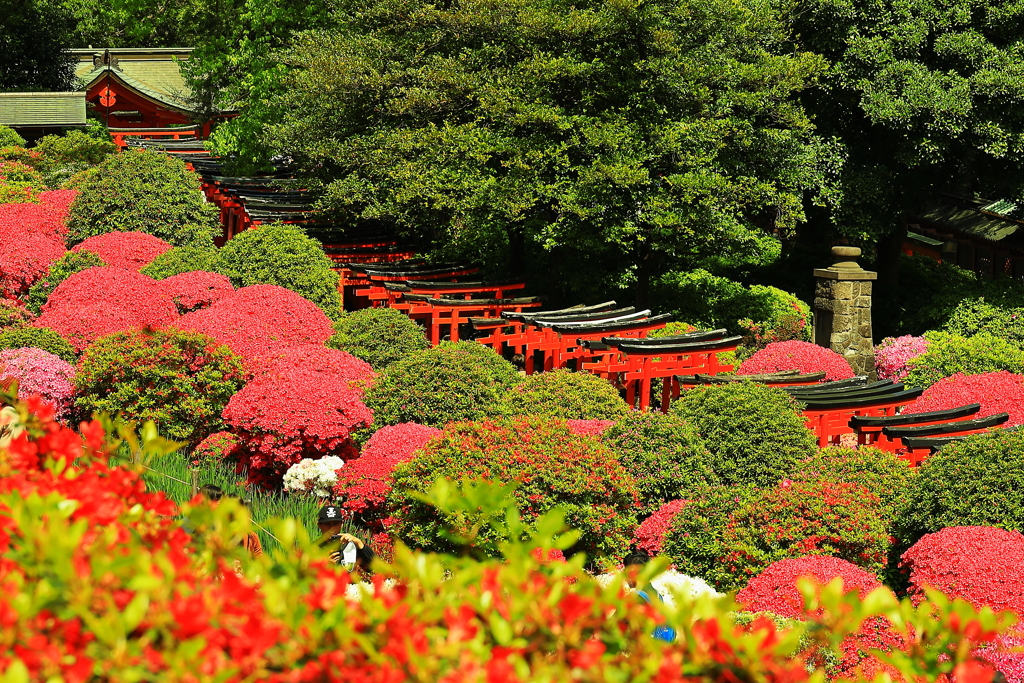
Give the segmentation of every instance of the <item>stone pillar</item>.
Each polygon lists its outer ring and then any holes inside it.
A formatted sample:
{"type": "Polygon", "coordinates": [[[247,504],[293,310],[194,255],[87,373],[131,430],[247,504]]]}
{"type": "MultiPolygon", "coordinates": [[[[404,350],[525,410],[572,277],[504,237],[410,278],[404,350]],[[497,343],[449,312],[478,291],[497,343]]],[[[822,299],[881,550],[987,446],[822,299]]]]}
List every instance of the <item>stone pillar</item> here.
{"type": "Polygon", "coordinates": [[[814,317],[814,343],[833,350],[844,356],[858,375],[866,375],[872,379],[876,377],[874,363],[871,311],[872,293],[872,281],[877,278],[877,273],[863,270],[855,260],[862,253],[858,247],[836,246],[831,249],[836,262],[827,269],[815,269],[816,287],[813,305],[814,317]]]}

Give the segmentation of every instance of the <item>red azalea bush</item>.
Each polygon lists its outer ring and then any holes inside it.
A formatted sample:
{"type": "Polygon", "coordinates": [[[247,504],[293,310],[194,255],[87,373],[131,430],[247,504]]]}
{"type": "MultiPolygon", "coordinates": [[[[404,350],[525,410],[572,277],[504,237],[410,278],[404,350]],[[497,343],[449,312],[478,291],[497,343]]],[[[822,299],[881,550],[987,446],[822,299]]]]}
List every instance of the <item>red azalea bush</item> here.
{"type": "Polygon", "coordinates": [[[714,491],[676,513],[664,541],[664,550],[682,573],[703,578],[723,591],[739,588],[773,562],[806,555],[833,555],[872,571],[883,570],[892,541],[880,509],[879,498],[858,484],[838,482],[784,483],[769,489],[719,493],[714,491]]]}
{"type": "MultiPolygon", "coordinates": [[[[395,469],[391,499],[394,521],[389,529],[407,544],[426,549],[444,550],[450,547],[441,530],[449,525],[472,526],[474,520],[456,519],[423,502],[419,495],[428,490],[435,479],[478,479],[503,484],[518,484],[513,496],[527,525],[556,506],[564,510],[567,525],[582,532],[578,546],[592,557],[624,555],[634,526],[639,494],[634,480],[623,467],[614,453],[596,438],[575,435],[562,419],[541,417],[522,417],[480,422],[451,423],[406,462],[395,469]]],[[[507,531],[500,523],[481,533],[481,547],[502,541],[507,531]]]]}
{"type": "Polygon", "coordinates": [[[1024,536],[1019,532],[984,526],[947,527],[935,533],[927,534],[902,555],[901,565],[910,571],[910,595],[917,601],[923,601],[925,588],[934,588],[954,597],[961,597],[978,607],[989,606],[996,610],[1010,610],[1024,618],[1024,536]]]}
{"type": "MultiPolygon", "coordinates": [[[[775,562],[754,578],[735,597],[744,609],[753,612],[768,612],[784,617],[804,620],[812,616],[821,616],[821,610],[805,611],[803,596],[797,588],[797,581],[802,578],[810,578],[822,586],[840,577],[846,592],[855,591],[860,598],[883,586],[876,576],[842,559],[824,556],[806,556],[775,562]]],[[[868,654],[869,649],[878,649],[887,652],[904,649],[907,644],[887,619],[877,617],[865,621],[858,631],[847,636],[840,645],[841,655],[839,662],[827,666],[829,678],[856,678],[858,674],[868,680],[874,679],[875,675],[884,671],[898,679],[898,673],[868,654]]],[[[819,665],[824,663],[819,654],[810,658],[819,665]]]]}
{"type": "Polygon", "coordinates": [[[72,251],[89,251],[100,257],[108,266],[137,271],[151,262],[158,256],[171,248],[170,244],[159,238],[142,232],[111,232],[88,238],[73,247],[72,251]]]}
{"type": "Polygon", "coordinates": [[[649,517],[638,526],[634,532],[634,543],[636,547],[647,552],[652,557],[661,554],[665,537],[669,530],[673,519],[688,503],[684,500],[674,500],[664,504],[649,517]]]}
{"type": "Polygon", "coordinates": [[[192,271],[173,276],[157,281],[166,294],[173,300],[180,314],[185,314],[208,307],[225,297],[230,295],[235,291],[228,277],[219,274],[203,271],[192,271]]]}
{"type": "Polygon", "coordinates": [[[973,375],[956,374],[938,381],[929,387],[910,405],[903,409],[904,413],[918,413],[949,409],[976,402],[982,406],[976,418],[1004,412],[1009,413],[1010,418],[1005,426],[1024,424],[1024,377],[1005,371],[998,371],[973,375]]]}
{"type": "Polygon", "coordinates": [[[12,299],[24,296],[35,282],[47,273],[50,265],[61,257],[65,250],[63,242],[53,236],[37,233],[30,230],[10,229],[4,231],[4,226],[0,224],[0,297],[12,299]]]}
{"type": "Polygon", "coordinates": [[[771,343],[755,353],[741,364],[737,372],[738,375],[765,374],[788,370],[798,370],[804,374],[820,372],[826,372],[825,381],[832,381],[851,378],[856,375],[848,362],[836,352],[809,342],[794,340],[771,343]]]}
{"type": "Polygon", "coordinates": [[[217,462],[236,459],[240,446],[240,439],[235,434],[225,431],[219,431],[211,434],[198,443],[193,451],[193,460],[197,461],[207,459],[217,462]]]}
{"type": "Polygon", "coordinates": [[[225,423],[239,438],[238,463],[246,467],[251,481],[270,488],[280,487],[284,471],[304,458],[316,459],[330,454],[349,461],[359,454],[352,440],[352,432],[372,424],[373,414],[362,402],[362,392],[351,387],[346,377],[310,368],[291,367],[284,371],[264,375],[250,382],[231,398],[222,414],[225,423]]]}
{"type": "Polygon", "coordinates": [[[322,375],[325,381],[342,382],[349,388],[362,392],[371,384],[376,374],[368,363],[346,352],[313,344],[304,344],[284,349],[278,357],[268,361],[263,370],[265,374],[290,378],[300,374],[322,375]]]}
{"type": "Polygon", "coordinates": [[[322,344],[333,334],[329,318],[314,304],[287,289],[273,285],[256,285],[236,290],[234,294],[224,296],[208,308],[196,311],[183,316],[175,323],[177,327],[204,333],[226,345],[243,358],[252,370],[259,371],[265,361],[281,355],[286,348],[306,344],[322,344]]]}
{"type": "Polygon", "coordinates": [[[52,292],[33,326],[52,328],[66,338],[78,351],[83,349],[100,337],[133,328],[160,327],[178,318],[174,304],[155,280],[135,272],[113,267],[89,268],[71,275],[52,292]]]}
{"type": "Polygon", "coordinates": [[[363,447],[361,455],[338,471],[338,482],[334,489],[342,507],[359,516],[363,523],[374,528],[379,528],[387,512],[386,500],[391,490],[392,473],[397,465],[408,460],[433,437],[441,433],[440,429],[413,423],[402,423],[397,425],[386,426],[375,432],[363,447]]]}
{"type": "Polygon", "coordinates": [[[612,420],[591,419],[591,420],[578,419],[567,420],[567,424],[570,430],[577,434],[592,436],[600,436],[610,427],[616,423],[612,420]]]}

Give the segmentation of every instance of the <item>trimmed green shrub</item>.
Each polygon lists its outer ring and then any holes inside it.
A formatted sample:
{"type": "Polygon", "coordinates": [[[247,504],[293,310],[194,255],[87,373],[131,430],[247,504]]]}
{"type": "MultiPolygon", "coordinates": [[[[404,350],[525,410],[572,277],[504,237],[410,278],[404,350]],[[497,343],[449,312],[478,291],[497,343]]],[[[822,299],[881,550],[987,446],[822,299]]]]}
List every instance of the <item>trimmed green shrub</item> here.
{"type": "Polygon", "coordinates": [[[71,205],[68,221],[69,247],[89,237],[116,231],[136,231],[151,234],[177,246],[192,244],[208,245],[220,230],[217,208],[207,202],[200,189],[200,177],[187,169],[182,161],[158,152],[130,150],[110,157],[98,165],[84,172],[81,179],[80,194],[71,205]]]}
{"type": "Polygon", "coordinates": [[[219,273],[221,263],[219,250],[211,245],[195,245],[175,247],[159,255],[150,263],[142,268],[139,272],[154,279],[159,280],[188,272],[201,271],[219,273]]]}
{"type": "Polygon", "coordinates": [[[1024,531],[1024,431],[994,430],[990,433],[974,435],[947,445],[924,461],[920,467],[917,482],[903,515],[901,539],[909,545],[925,534],[956,526],[992,526],[1015,531],[1024,531]]]}
{"type": "Polygon", "coordinates": [[[869,446],[863,446],[855,449],[836,447],[822,449],[810,457],[797,463],[788,477],[794,481],[811,483],[824,480],[859,484],[878,497],[888,519],[893,520],[907,505],[917,479],[917,472],[907,462],[893,453],[869,446]]]}
{"type": "Polygon", "coordinates": [[[697,327],[688,323],[683,322],[671,321],[666,324],[665,327],[648,333],[648,338],[657,338],[682,335],[692,332],[697,331],[697,327]]]}
{"type": "MultiPolygon", "coordinates": [[[[438,478],[479,480],[518,485],[513,494],[525,523],[531,527],[537,518],[556,506],[565,511],[567,525],[582,533],[576,548],[587,552],[590,557],[621,555],[629,544],[629,535],[636,523],[633,513],[637,497],[635,485],[613,452],[593,437],[575,435],[564,421],[540,417],[450,424],[409,460],[396,466],[390,499],[394,524],[388,529],[410,546],[436,551],[453,550],[442,530],[461,527],[465,521],[444,514],[419,498],[438,478]]],[[[500,537],[507,529],[484,528],[478,544],[494,546],[500,537]]]]}
{"type": "Polygon", "coordinates": [[[24,147],[26,140],[22,137],[13,129],[7,126],[0,125],[0,148],[12,146],[20,147],[24,147]]]}
{"type": "Polygon", "coordinates": [[[226,243],[220,251],[221,266],[219,272],[229,277],[236,288],[261,284],[274,284],[293,291],[316,304],[332,319],[337,319],[341,311],[341,300],[338,291],[339,276],[331,269],[332,263],[325,254],[320,243],[309,237],[299,228],[283,224],[271,224],[244,231],[226,243]]]}
{"type": "Polygon", "coordinates": [[[1016,374],[1024,374],[1024,350],[1011,343],[987,333],[966,337],[950,333],[934,331],[924,335],[929,344],[923,354],[907,361],[908,373],[903,382],[909,386],[928,387],[941,379],[959,373],[970,375],[1003,370],[1016,374]]]}
{"type": "Polygon", "coordinates": [[[986,301],[984,297],[962,300],[943,327],[943,331],[967,337],[983,333],[990,334],[1009,342],[1019,347],[1024,345],[1024,308],[995,305],[986,301]]]}
{"type": "Polygon", "coordinates": [[[505,392],[490,409],[492,414],[508,416],[539,415],[564,419],[581,420],[615,420],[629,412],[629,408],[615,387],[606,380],[590,373],[559,369],[552,371],[531,375],[505,392]]]}
{"type": "Polygon", "coordinates": [[[812,432],[807,428],[798,403],[781,389],[749,382],[738,382],[722,385],[699,386],[684,392],[672,406],[671,412],[694,426],[701,436],[710,454],[708,463],[725,484],[773,485],[790,472],[798,461],[807,458],[816,451],[816,441],[812,432]]]}
{"type": "Polygon", "coordinates": [[[34,149],[44,155],[41,170],[47,172],[66,164],[84,163],[91,166],[101,163],[110,155],[117,151],[117,147],[110,139],[102,140],[77,130],[73,130],[61,135],[48,135],[40,139],[36,144],[34,149]]]}
{"type": "Polygon", "coordinates": [[[675,415],[630,411],[602,434],[602,441],[616,452],[627,471],[635,478],[641,497],[642,513],[652,513],[665,502],[686,498],[692,489],[718,484],[720,480],[708,463],[709,455],[696,429],[675,415]]]}
{"type": "Polygon", "coordinates": [[[102,259],[94,253],[89,251],[69,252],[51,264],[46,275],[41,278],[30,288],[25,301],[26,308],[34,314],[39,315],[41,309],[54,289],[72,275],[78,272],[94,267],[102,267],[106,265],[102,259]]]}
{"type": "Polygon", "coordinates": [[[149,329],[118,332],[99,339],[84,352],[74,381],[79,395],[75,406],[86,414],[98,411],[119,414],[130,420],[154,420],[161,434],[170,438],[194,443],[223,427],[221,414],[229,400],[245,383],[246,377],[241,360],[225,346],[219,346],[209,336],[174,329],[154,330],[149,329]]]}
{"type": "Polygon", "coordinates": [[[23,325],[29,321],[31,317],[26,310],[19,306],[16,302],[4,299],[0,299],[0,332],[8,328],[23,325]]]}
{"type": "MultiPolygon", "coordinates": [[[[721,590],[735,590],[776,561],[808,555],[826,555],[840,558],[876,573],[883,570],[891,544],[891,538],[880,510],[878,498],[858,484],[822,481],[814,483],[789,483],[763,490],[746,497],[733,495],[738,500],[723,522],[722,513],[709,510],[707,501],[699,507],[692,503],[683,507],[673,519],[662,546],[681,573],[704,578],[721,590]]],[[[713,502],[729,507],[728,494],[718,493],[711,497],[713,502]]]]}
{"type": "Polygon", "coordinates": [[[48,328],[40,328],[28,326],[14,326],[0,332],[0,350],[31,347],[45,350],[72,364],[76,363],[77,355],[71,344],[57,332],[48,328]]]}
{"type": "Polygon", "coordinates": [[[334,326],[335,334],[325,343],[328,347],[345,351],[365,361],[378,371],[416,351],[428,349],[430,345],[422,329],[406,315],[394,309],[383,308],[368,308],[342,314],[334,326]]]}
{"type": "Polygon", "coordinates": [[[762,346],[773,341],[784,341],[789,339],[810,340],[810,310],[807,304],[792,295],[774,287],[759,285],[748,287],[727,278],[716,276],[704,270],[676,271],[665,274],[656,283],[656,291],[675,318],[686,321],[703,328],[727,328],[730,334],[742,334],[750,338],[744,343],[762,346]]]}
{"type": "Polygon", "coordinates": [[[515,384],[519,379],[516,369],[492,350],[476,342],[458,342],[444,342],[432,349],[416,352],[389,365],[367,392],[365,403],[374,412],[374,428],[406,422],[414,422],[435,427],[442,427],[450,422],[483,420],[491,406],[503,392],[515,384]]]}

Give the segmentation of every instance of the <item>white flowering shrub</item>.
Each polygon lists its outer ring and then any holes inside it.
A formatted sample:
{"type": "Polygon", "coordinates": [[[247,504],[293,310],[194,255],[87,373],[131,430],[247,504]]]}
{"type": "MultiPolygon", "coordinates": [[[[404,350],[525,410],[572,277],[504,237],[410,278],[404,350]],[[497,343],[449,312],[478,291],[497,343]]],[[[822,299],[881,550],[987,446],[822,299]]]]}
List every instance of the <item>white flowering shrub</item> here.
{"type": "Polygon", "coordinates": [[[294,493],[311,493],[317,497],[328,498],[332,496],[332,489],[338,482],[337,470],[344,466],[344,462],[341,458],[334,456],[327,456],[320,459],[303,459],[299,462],[289,467],[284,476],[283,482],[285,490],[294,493]]]}

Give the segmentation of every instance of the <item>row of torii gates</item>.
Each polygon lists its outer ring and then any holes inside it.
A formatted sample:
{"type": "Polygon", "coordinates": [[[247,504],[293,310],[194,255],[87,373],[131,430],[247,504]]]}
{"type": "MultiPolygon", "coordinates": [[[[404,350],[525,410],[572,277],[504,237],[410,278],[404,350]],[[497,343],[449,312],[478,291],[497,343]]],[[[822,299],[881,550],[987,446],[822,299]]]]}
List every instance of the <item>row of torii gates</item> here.
{"type": "Polygon", "coordinates": [[[444,340],[474,339],[507,358],[518,359],[527,374],[565,368],[598,374],[620,389],[627,403],[637,410],[667,409],[685,388],[697,385],[749,380],[779,387],[805,406],[803,415],[822,447],[836,445],[849,434],[859,443],[895,452],[913,465],[947,443],[1003,425],[1010,417],[1005,413],[978,418],[979,404],[928,413],[904,414],[900,412],[923,392],[892,381],[870,382],[867,377],[825,383],[824,373],[802,374],[796,371],[743,377],[724,375],[735,368],[722,360],[722,354],[735,351],[743,340],[720,329],[661,336],[671,317],[608,301],[553,310],[543,308],[543,297],[522,295],[528,284],[522,279],[483,281],[478,278],[479,264],[427,262],[389,230],[336,225],[322,219],[315,210],[314,199],[299,181],[284,171],[257,177],[228,177],[200,140],[170,141],[136,141],[134,145],[156,149],[185,160],[201,177],[206,199],[220,208],[225,240],[267,222],[293,223],[320,242],[340,277],[339,287],[346,310],[385,306],[401,311],[420,324],[433,346],[444,340]]]}

